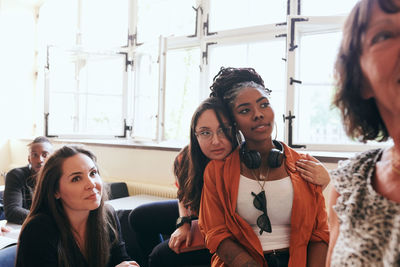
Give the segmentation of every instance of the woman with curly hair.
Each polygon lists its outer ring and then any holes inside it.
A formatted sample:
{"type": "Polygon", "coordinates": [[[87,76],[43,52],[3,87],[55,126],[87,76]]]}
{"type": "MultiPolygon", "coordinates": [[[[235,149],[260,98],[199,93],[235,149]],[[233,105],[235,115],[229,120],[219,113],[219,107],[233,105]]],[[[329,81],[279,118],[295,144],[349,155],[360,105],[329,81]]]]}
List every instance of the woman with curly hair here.
{"type": "Polygon", "coordinates": [[[239,132],[235,133],[241,141],[240,147],[231,153],[224,161],[212,160],[207,166],[204,172],[204,182],[199,215],[199,226],[205,238],[207,247],[213,255],[211,266],[324,266],[329,237],[325,204],[321,188],[301,178],[301,174],[296,167],[297,160],[306,158],[283,143],[273,139],[271,135],[274,127],[274,111],[269,100],[270,90],[264,87],[264,82],[260,75],[252,68],[222,68],[219,73],[215,76],[211,95],[220,99],[228,109],[230,118],[239,132]]]}

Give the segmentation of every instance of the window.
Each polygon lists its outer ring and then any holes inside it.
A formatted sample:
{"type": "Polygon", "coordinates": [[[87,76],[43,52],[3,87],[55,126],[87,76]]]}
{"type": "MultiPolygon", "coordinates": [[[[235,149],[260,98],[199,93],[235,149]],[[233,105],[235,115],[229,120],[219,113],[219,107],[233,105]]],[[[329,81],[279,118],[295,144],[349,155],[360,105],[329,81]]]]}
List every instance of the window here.
{"type": "Polygon", "coordinates": [[[304,145],[313,150],[362,150],[359,146],[344,135],[338,111],[330,106],[334,89],[333,66],[341,36],[341,29],[346,16],[356,2],[355,0],[342,0],[330,3],[313,0],[268,1],[258,0],[241,1],[237,0],[117,0],[81,0],[62,3],[52,0],[46,0],[40,10],[40,46],[49,47],[46,54],[47,74],[46,108],[48,129],[50,135],[102,137],[124,136],[136,141],[159,142],[176,142],[181,146],[189,141],[189,128],[191,117],[198,104],[210,94],[209,88],[220,67],[253,67],[261,74],[267,87],[272,90],[271,103],[275,110],[276,130],[277,138],[293,145],[304,145]],[[48,26],[57,19],[62,17],[58,30],[48,26]]]}
{"type": "Polygon", "coordinates": [[[47,118],[47,130],[49,135],[71,135],[110,136],[119,136],[124,135],[123,124],[120,119],[125,117],[126,82],[125,61],[125,55],[116,53],[99,53],[77,49],[75,50],[66,50],[53,47],[49,47],[48,57],[46,98],[52,101],[45,101],[49,104],[45,110],[47,118]]]}

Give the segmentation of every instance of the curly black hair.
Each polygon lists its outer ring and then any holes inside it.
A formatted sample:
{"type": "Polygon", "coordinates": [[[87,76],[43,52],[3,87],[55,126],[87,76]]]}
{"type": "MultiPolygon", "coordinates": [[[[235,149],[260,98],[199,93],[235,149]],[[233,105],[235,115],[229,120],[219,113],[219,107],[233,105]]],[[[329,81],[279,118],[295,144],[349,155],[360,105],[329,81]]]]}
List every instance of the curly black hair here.
{"type": "Polygon", "coordinates": [[[213,79],[213,83],[210,87],[211,90],[210,97],[218,97],[223,99],[224,95],[233,88],[236,84],[244,82],[248,82],[252,81],[264,87],[264,82],[260,75],[252,68],[240,68],[226,67],[228,68],[221,67],[221,68],[217,75],[213,79]]]}

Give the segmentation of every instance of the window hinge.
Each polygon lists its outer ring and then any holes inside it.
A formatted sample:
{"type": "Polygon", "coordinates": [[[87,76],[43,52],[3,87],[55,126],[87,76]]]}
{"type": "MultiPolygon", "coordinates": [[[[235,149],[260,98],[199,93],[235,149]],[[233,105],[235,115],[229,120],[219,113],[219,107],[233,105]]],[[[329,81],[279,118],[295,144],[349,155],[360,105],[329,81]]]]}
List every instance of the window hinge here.
{"type": "Polygon", "coordinates": [[[287,22],[280,22],[282,23],[277,23],[274,25],[278,27],[279,26],[283,26],[287,25],[287,22]]]}
{"type": "Polygon", "coordinates": [[[206,43],[206,50],[202,52],[202,58],[204,63],[204,58],[205,60],[205,64],[208,65],[208,49],[209,45],[213,45],[218,43],[216,42],[210,42],[206,43]]]}
{"type": "Polygon", "coordinates": [[[207,36],[214,35],[218,33],[216,32],[209,32],[209,15],[207,15],[207,21],[203,23],[203,33],[207,36]],[[205,30],[206,29],[208,30],[205,30]]]}
{"type": "Polygon", "coordinates": [[[127,43],[127,45],[122,47],[126,48],[132,46],[139,46],[143,44],[144,43],[138,43],[137,40],[137,34],[128,34],[127,43]]]}
{"type": "Polygon", "coordinates": [[[49,113],[44,113],[44,120],[45,136],[48,137],[59,137],[56,135],[49,135],[48,132],[49,124],[48,126],[48,121],[49,113]]]}
{"type": "Polygon", "coordinates": [[[290,109],[289,111],[289,116],[285,116],[283,113],[283,121],[284,123],[287,119],[288,121],[288,143],[289,147],[294,148],[306,148],[306,145],[301,145],[293,144],[293,140],[292,142],[293,136],[293,129],[292,122],[295,117],[296,116],[292,115],[290,109]]]}
{"type": "Polygon", "coordinates": [[[133,67],[134,62],[133,60],[129,60],[128,53],[126,52],[118,52],[118,54],[121,54],[125,56],[125,71],[127,72],[129,64],[130,65],[132,69],[133,67]]]}
{"type": "Polygon", "coordinates": [[[302,81],[294,79],[291,77],[290,78],[290,85],[294,84],[292,83],[297,83],[302,84],[302,81]]]}
{"type": "Polygon", "coordinates": [[[281,34],[275,35],[275,38],[287,37],[287,34],[285,33],[283,34],[281,34]]]}
{"type": "Polygon", "coordinates": [[[294,44],[295,34],[295,23],[298,22],[302,22],[310,20],[307,18],[291,18],[291,22],[290,37],[290,44],[289,51],[294,51],[298,46],[294,44]]]}
{"type": "Polygon", "coordinates": [[[197,37],[198,30],[197,32],[198,26],[197,28],[199,17],[199,12],[200,10],[201,14],[203,14],[203,10],[201,6],[200,5],[196,8],[192,6],[192,7],[196,12],[196,17],[195,22],[196,20],[195,27],[195,33],[192,35],[188,35],[187,37],[191,38],[196,37],[197,37]]]}
{"type": "Polygon", "coordinates": [[[129,131],[130,133],[133,129],[132,125],[127,125],[126,119],[124,119],[123,130],[123,135],[118,136],[114,136],[118,138],[123,138],[127,137],[127,132],[129,131]]]}

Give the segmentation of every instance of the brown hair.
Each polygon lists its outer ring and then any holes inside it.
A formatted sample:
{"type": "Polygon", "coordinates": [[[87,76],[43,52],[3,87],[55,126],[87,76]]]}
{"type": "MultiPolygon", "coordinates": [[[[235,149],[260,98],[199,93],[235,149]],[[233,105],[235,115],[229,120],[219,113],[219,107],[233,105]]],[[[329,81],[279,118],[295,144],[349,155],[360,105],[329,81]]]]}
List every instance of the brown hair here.
{"type": "MultiPolygon", "coordinates": [[[[210,159],[205,156],[201,149],[197,139],[195,130],[199,117],[207,110],[214,110],[215,114],[221,126],[223,122],[222,118],[225,117],[229,122],[229,124],[233,126],[230,119],[229,114],[224,105],[218,98],[210,97],[203,101],[195,111],[192,117],[190,131],[190,145],[183,148],[176,158],[174,164],[174,172],[179,182],[178,197],[180,201],[182,201],[185,206],[189,206],[194,212],[198,214],[200,205],[200,202],[203,185],[203,176],[205,168],[210,159]]],[[[232,144],[232,149],[236,148],[237,142],[233,136],[236,131],[234,127],[228,133],[228,129],[223,128],[223,130],[228,139],[232,144]]]]}
{"type": "Polygon", "coordinates": [[[361,93],[365,84],[365,78],[362,72],[360,64],[360,59],[362,52],[362,39],[367,29],[371,16],[373,3],[377,1],[384,12],[389,13],[394,13],[399,12],[399,8],[394,2],[394,0],[363,0],[357,3],[349,15],[344,26],[343,33],[343,37],[335,65],[335,75],[337,79],[337,88],[333,102],[341,111],[342,118],[347,135],[353,138],[357,138],[364,142],[375,139],[379,141],[387,140],[389,134],[376,105],[375,99],[364,99],[361,93]]]}
{"type": "MultiPolygon", "coordinates": [[[[75,266],[76,262],[75,254],[73,249],[75,240],[73,234],[73,230],[60,200],[56,199],[55,196],[59,189],[59,181],[62,175],[62,166],[66,159],[78,154],[83,154],[89,157],[96,165],[96,158],[94,154],[83,148],[75,146],[64,146],[52,154],[47,160],[45,164],[39,173],[37,185],[34,195],[31,210],[23,226],[21,231],[24,231],[25,226],[39,214],[45,214],[51,217],[55,221],[60,233],[60,239],[58,245],[58,256],[59,266],[75,266]]],[[[111,213],[106,210],[104,203],[107,198],[104,187],[100,205],[97,209],[90,211],[86,228],[86,257],[90,266],[106,266],[110,256],[109,252],[111,247],[109,234],[111,230],[116,238],[119,238],[115,227],[115,222],[111,213]]]]}

